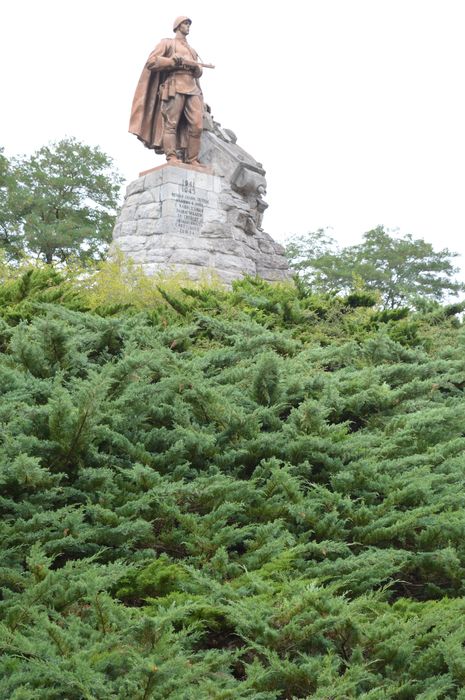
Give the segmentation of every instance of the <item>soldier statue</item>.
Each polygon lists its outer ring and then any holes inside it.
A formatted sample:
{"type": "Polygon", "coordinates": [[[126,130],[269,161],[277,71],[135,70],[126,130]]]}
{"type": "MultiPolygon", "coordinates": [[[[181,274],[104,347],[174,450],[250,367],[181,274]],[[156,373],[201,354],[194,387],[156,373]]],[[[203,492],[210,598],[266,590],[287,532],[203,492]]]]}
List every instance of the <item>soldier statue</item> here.
{"type": "Polygon", "coordinates": [[[145,65],[135,92],[130,119],[129,131],[137,136],[147,148],[154,149],[156,153],[164,153],[168,162],[200,165],[198,160],[202,130],[204,105],[199,79],[202,74],[202,67],[214,67],[208,64],[202,64],[197,53],[189,44],[187,40],[191,24],[191,18],[181,16],[176,19],[173,26],[174,38],[162,39],[151,53],[145,65]]]}

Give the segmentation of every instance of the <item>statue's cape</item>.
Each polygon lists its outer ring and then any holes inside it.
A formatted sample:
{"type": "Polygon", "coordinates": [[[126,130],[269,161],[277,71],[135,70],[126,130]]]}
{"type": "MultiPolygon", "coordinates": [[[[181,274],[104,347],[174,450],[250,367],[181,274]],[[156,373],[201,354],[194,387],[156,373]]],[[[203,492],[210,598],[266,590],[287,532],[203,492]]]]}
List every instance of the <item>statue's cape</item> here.
{"type": "MultiPolygon", "coordinates": [[[[161,103],[159,88],[169,73],[159,69],[151,70],[146,66],[155,64],[157,59],[170,57],[174,51],[174,39],[163,39],[151,53],[142,71],[133,99],[129,127],[129,132],[135,134],[144,144],[148,148],[154,149],[158,153],[163,153],[163,120],[161,110],[161,103]]],[[[180,123],[178,138],[180,148],[186,146],[187,142],[186,124],[180,123]]]]}

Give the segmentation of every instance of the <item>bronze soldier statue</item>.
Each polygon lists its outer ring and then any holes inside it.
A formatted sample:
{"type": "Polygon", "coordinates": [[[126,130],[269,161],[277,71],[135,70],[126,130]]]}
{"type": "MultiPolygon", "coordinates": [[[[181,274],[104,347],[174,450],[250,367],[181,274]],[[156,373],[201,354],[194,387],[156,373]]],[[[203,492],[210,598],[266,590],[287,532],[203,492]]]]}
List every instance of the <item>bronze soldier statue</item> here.
{"type": "Polygon", "coordinates": [[[181,16],[176,19],[173,26],[175,37],[162,39],[151,53],[145,65],[135,92],[130,119],[129,131],[137,136],[147,148],[154,149],[156,153],[164,153],[168,162],[179,163],[178,153],[183,153],[183,162],[198,165],[204,106],[202,93],[199,82],[203,67],[214,67],[208,64],[200,63],[198,55],[187,41],[191,23],[191,18],[181,16]]]}

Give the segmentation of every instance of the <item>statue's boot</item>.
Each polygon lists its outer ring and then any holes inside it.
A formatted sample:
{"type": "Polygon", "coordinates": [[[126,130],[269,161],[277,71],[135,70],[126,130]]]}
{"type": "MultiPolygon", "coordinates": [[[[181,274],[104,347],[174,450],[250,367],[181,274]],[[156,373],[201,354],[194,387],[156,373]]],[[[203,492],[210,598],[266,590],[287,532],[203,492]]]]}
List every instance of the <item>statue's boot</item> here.
{"type": "Polygon", "coordinates": [[[195,135],[189,134],[187,147],[186,152],[186,163],[199,166],[200,165],[198,158],[200,150],[201,142],[201,134],[195,135]]]}
{"type": "Polygon", "coordinates": [[[166,156],[167,161],[173,163],[178,163],[182,162],[178,159],[176,151],[176,133],[165,129],[163,136],[163,149],[166,156]]]}

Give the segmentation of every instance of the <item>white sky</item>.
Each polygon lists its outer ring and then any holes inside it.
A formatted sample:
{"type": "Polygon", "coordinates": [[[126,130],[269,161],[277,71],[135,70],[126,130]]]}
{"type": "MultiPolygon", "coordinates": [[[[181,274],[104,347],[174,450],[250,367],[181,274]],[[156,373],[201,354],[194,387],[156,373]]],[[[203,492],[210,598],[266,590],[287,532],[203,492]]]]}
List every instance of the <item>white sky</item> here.
{"type": "Polygon", "coordinates": [[[265,229],[281,242],[290,235],[329,226],[342,245],[359,241],[362,233],[380,224],[427,239],[437,248],[447,247],[465,254],[465,110],[464,87],[465,46],[464,35],[465,3],[461,0],[293,0],[274,4],[261,0],[156,2],[145,0],[79,0],[14,0],[0,6],[0,142],[8,154],[29,153],[50,141],[70,135],[106,151],[129,182],[141,171],[164,162],[127,133],[130,105],[139,74],[149,53],[161,37],[172,36],[173,18],[184,13],[193,19],[189,41],[206,62],[213,62],[217,69],[203,72],[202,88],[216,120],[237,133],[238,143],[262,163],[267,171],[269,208],[264,219],[265,229]]]}

